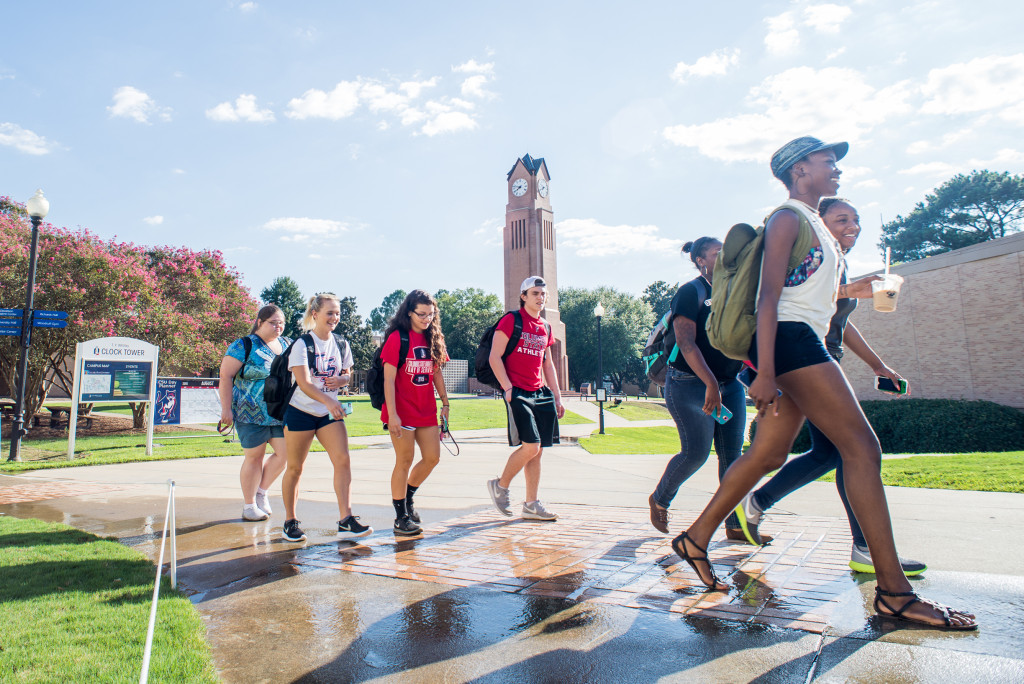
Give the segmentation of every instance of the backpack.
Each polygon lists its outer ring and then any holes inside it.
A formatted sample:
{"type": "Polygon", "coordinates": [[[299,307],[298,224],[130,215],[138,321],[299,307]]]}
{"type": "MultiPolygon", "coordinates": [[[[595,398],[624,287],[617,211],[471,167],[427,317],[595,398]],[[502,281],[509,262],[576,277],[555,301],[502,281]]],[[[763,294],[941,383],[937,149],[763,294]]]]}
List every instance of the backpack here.
{"type": "MultiPolygon", "coordinates": [[[[646,376],[656,385],[664,387],[667,368],[677,358],[679,350],[676,345],[672,311],[675,307],[675,297],[670,308],[656,324],[650,333],[642,353],[642,360],[644,364],[646,376]]],[[[702,278],[698,278],[694,281],[697,293],[698,311],[701,303],[707,299],[708,293],[702,278]]]]}
{"type": "MultiPolygon", "coordinates": [[[[312,334],[307,332],[291,343],[283,353],[273,359],[269,374],[264,383],[264,401],[267,407],[267,412],[270,417],[279,420],[283,420],[284,414],[297,386],[288,365],[288,358],[295,343],[300,340],[304,342],[307,352],[307,364],[311,371],[315,371],[315,345],[312,338],[312,334]]],[[[347,341],[339,335],[332,333],[340,353],[344,358],[347,341]]]]}
{"type": "Polygon", "coordinates": [[[252,352],[253,344],[251,337],[248,335],[239,339],[241,339],[244,351],[244,357],[242,361],[242,366],[237,375],[240,379],[244,380],[244,374],[245,366],[252,352]]]}
{"type": "MultiPolygon", "coordinates": [[[[749,361],[749,350],[756,327],[756,302],[760,279],[764,243],[765,225],[774,214],[789,207],[783,206],[775,209],[765,220],[764,224],[756,229],[744,223],[734,225],[727,233],[713,273],[712,302],[706,326],[709,342],[726,356],[735,360],[749,361]]],[[[795,211],[799,220],[799,232],[790,257],[788,268],[792,270],[802,262],[812,245],[814,232],[806,217],[799,211],[795,211]]]]}
{"type": "MultiPolygon", "coordinates": [[[[385,403],[384,386],[384,366],[382,358],[383,344],[375,350],[371,365],[366,374],[365,387],[370,399],[371,406],[375,409],[381,410],[385,403]]],[[[407,356],[410,343],[408,331],[399,329],[400,339],[399,364],[403,362],[407,356]]]]}
{"type": "MultiPolygon", "coordinates": [[[[490,366],[489,359],[494,334],[499,322],[508,314],[504,314],[495,323],[484,331],[474,357],[474,366],[476,377],[478,381],[500,391],[501,387],[490,366]]],[[[513,330],[502,356],[503,363],[515,349],[521,338],[523,324],[521,310],[509,311],[513,316],[513,330]]],[[[551,334],[551,325],[544,321],[545,326],[549,339],[551,334]]]]}

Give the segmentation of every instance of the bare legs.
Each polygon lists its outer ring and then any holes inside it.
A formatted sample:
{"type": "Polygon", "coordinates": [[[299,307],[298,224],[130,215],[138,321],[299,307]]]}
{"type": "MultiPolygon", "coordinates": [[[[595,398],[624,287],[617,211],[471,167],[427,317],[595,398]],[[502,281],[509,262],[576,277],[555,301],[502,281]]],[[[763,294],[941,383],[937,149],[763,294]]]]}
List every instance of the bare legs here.
{"type": "Polygon", "coordinates": [[[405,499],[408,485],[419,487],[438,464],[440,459],[439,427],[435,426],[416,428],[414,433],[405,434],[399,439],[391,438],[397,456],[391,479],[391,493],[394,500],[405,499]],[[413,467],[416,444],[420,446],[421,460],[413,467]]]}
{"type": "Polygon", "coordinates": [[[526,483],[526,501],[530,502],[538,500],[538,494],[541,470],[541,462],[542,448],[540,443],[524,443],[510,455],[498,484],[502,487],[507,489],[514,478],[520,471],[524,472],[526,483]]]}
{"type": "Polygon", "coordinates": [[[284,438],[272,438],[269,443],[273,450],[271,456],[264,461],[267,443],[253,448],[243,450],[244,459],[240,472],[240,482],[245,504],[253,504],[257,488],[267,490],[286,467],[286,447],[284,438]]]}
{"type": "Polygon", "coordinates": [[[292,431],[285,429],[286,441],[287,464],[282,481],[282,491],[286,520],[296,519],[295,507],[298,495],[298,487],[304,464],[314,437],[318,439],[327,452],[334,469],[333,482],[338,504],[340,520],[344,520],[351,512],[350,501],[351,473],[346,426],[343,421],[335,421],[316,431],[292,431]]]}

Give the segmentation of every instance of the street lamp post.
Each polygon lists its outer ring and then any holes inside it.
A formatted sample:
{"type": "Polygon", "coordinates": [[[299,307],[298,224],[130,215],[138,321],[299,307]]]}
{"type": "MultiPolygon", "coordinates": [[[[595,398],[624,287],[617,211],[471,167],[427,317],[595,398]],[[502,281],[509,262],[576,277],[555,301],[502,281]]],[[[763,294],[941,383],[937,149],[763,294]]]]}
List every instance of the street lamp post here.
{"type": "Polygon", "coordinates": [[[48,212],[50,204],[43,195],[42,190],[37,190],[34,196],[27,201],[26,206],[32,225],[32,229],[27,289],[22,324],[21,345],[17,375],[17,389],[11,435],[11,445],[8,461],[20,461],[20,452],[21,438],[25,434],[24,423],[24,411],[27,380],[28,355],[32,329],[32,311],[34,304],[34,293],[39,225],[48,212]]]}
{"type": "Polygon", "coordinates": [[[594,314],[597,320],[598,360],[598,378],[595,387],[595,393],[598,399],[599,409],[599,434],[605,434],[604,424],[603,405],[604,392],[603,391],[603,353],[601,339],[601,322],[605,312],[604,308],[601,303],[598,303],[594,310],[594,314]]]}

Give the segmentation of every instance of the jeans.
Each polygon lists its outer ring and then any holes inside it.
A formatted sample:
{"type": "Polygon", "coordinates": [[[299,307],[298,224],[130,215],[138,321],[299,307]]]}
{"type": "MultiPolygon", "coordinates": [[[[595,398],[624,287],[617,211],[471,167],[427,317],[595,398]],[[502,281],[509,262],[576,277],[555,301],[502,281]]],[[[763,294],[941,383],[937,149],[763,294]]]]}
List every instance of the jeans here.
{"type": "Polygon", "coordinates": [[[848,517],[854,544],[861,546],[867,546],[861,529],[851,508],[845,491],[842,462],[838,449],[817,427],[808,421],[811,443],[810,451],[791,459],[766,483],[754,492],[753,497],[756,504],[762,511],[766,511],[785,496],[834,469],[836,473],[835,478],[838,492],[848,517]]]}
{"type": "MultiPolygon", "coordinates": [[[[719,480],[733,462],[741,455],[746,413],[744,387],[735,379],[718,383],[723,405],[734,415],[723,426],[703,412],[706,388],[704,383],[698,376],[669,367],[666,374],[665,391],[666,405],[675,423],[679,434],[681,449],[669,462],[654,492],[654,501],[665,509],[670,506],[680,486],[707,461],[713,441],[719,464],[719,480]]],[[[739,528],[738,521],[733,512],[726,521],[726,527],[739,528]]]]}

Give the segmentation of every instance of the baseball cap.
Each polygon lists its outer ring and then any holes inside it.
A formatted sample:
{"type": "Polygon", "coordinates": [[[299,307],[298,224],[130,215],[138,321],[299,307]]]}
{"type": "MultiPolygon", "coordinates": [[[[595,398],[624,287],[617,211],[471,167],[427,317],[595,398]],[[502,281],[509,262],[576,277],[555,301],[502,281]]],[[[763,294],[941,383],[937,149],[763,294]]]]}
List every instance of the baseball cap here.
{"type": "Polygon", "coordinates": [[[773,175],[781,180],[786,172],[796,163],[810,154],[824,150],[832,149],[835,153],[837,161],[843,158],[849,150],[848,142],[827,143],[810,136],[803,136],[787,143],[775,152],[772,156],[770,165],[773,175]]]}
{"type": "Polygon", "coordinates": [[[532,287],[546,287],[547,285],[545,281],[539,276],[530,276],[523,281],[519,292],[523,292],[528,290],[532,287]]]}

